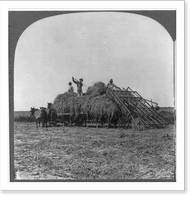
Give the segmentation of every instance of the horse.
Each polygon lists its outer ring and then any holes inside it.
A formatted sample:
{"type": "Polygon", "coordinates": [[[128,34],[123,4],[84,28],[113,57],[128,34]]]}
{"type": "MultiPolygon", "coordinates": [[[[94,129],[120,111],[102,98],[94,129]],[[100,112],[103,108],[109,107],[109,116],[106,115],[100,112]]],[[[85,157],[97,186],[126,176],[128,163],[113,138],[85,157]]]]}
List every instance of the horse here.
{"type": "Polygon", "coordinates": [[[37,128],[39,126],[40,128],[40,124],[42,121],[42,127],[48,126],[47,125],[47,113],[45,109],[43,108],[38,109],[33,107],[32,106],[30,112],[32,117],[35,117],[36,125],[37,128]]]}

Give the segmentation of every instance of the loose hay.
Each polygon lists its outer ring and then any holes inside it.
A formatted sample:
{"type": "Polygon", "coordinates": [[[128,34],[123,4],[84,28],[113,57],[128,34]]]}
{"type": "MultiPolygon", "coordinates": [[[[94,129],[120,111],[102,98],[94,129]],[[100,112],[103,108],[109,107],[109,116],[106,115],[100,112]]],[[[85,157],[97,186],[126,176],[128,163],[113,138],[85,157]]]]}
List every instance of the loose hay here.
{"type": "Polygon", "coordinates": [[[71,97],[75,97],[78,95],[75,93],[65,92],[65,93],[57,95],[57,97],[55,99],[53,103],[53,107],[55,108],[58,113],[69,113],[70,111],[70,107],[69,103],[70,103],[69,99],[73,98],[71,97]]]}
{"type": "Polygon", "coordinates": [[[87,95],[93,95],[97,96],[106,94],[106,85],[102,82],[98,82],[96,83],[92,86],[87,89],[86,94],[87,95]]]}
{"type": "Polygon", "coordinates": [[[105,118],[112,118],[115,114],[115,116],[119,115],[120,111],[118,107],[115,104],[106,94],[106,85],[102,82],[98,82],[93,85],[87,89],[85,96],[79,97],[78,98],[76,93],[72,93],[66,92],[57,96],[54,101],[53,106],[59,114],[60,113],[72,113],[76,115],[81,114],[85,114],[91,116],[96,119],[104,117],[105,118]]]}

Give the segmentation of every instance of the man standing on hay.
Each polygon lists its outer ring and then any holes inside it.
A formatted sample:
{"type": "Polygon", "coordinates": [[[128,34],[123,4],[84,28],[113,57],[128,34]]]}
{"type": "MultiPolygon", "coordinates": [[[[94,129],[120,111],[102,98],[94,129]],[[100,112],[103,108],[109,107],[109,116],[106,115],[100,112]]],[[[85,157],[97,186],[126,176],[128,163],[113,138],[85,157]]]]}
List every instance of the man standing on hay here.
{"type": "Polygon", "coordinates": [[[107,84],[107,88],[109,88],[113,90],[114,89],[122,90],[120,89],[122,88],[120,88],[113,83],[113,79],[110,79],[109,83],[107,84]]]}
{"type": "Polygon", "coordinates": [[[73,76],[72,78],[73,82],[77,85],[77,89],[78,97],[81,96],[83,96],[82,88],[83,84],[83,80],[81,77],[78,82],[78,80],[76,80],[73,76]]]}

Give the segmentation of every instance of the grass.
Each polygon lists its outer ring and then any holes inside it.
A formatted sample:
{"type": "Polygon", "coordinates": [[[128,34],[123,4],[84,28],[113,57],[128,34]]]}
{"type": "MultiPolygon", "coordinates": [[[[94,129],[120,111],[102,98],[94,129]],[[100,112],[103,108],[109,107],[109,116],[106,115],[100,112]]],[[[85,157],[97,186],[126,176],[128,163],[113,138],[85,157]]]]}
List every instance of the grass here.
{"type": "Polygon", "coordinates": [[[14,153],[14,158],[16,178],[21,179],[35,180],[38,179],[46,180],[50,179],[75,180],[121,180],[138,179],[142,180],[149,179],[175,179],[175,130],[173,126],[165,129],[156,129],[139,131],[115,129],[101,129],[81,127],[60,127],[36,128],[34,123],[15,123],[14,142],[15,140],[14,153]]]}
{"type": "Polygon", "coordinates": [[[170,124],[175,124],[176,118],[176,113],[171,111],[160,111],[159,113],[162,118],[167,122],[170,124]]]}
{"type": "Polygon", "coordinates": [[[35,122],[35,118],[33,117],[31,117],[30,111],[14,111],[14,122],[35,122]]]}
{"type": "Polygon", "coordinates": [[[30,116],[30,111],[14,111],[14,117],[17,116],[30,116]]]}

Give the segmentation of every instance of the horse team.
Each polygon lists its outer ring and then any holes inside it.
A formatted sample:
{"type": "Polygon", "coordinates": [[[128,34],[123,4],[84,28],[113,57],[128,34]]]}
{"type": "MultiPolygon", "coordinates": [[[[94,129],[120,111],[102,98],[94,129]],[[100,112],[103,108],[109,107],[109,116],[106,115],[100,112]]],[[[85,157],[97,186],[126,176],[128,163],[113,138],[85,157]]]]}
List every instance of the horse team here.
{"type": "Polygon", "coordinates": [[[59,114],[57,114],[56,110],[53,108],[51,103],[48,103],[48,107],[47,108],[43,107],[39,107],[41,108],[39,109],[32,107],[31,108],[30,112],[32,117],[35,117],[36,127],[40,127],[40,126],[42,122],[42,127],[52,126],[56,126],[58,122],[59,123],[62,123],[63,126],[72,125],[73,121],[76,125],[81,125],[85,122],[86,125],[86,119],[85,115],[81,114],[80,114],[76,116],[74,114],[70,113],[66,113],[61,115],[59,114]]]}
{"type": "Polygon", "coordinates": [[[56,113],[55,109],[51,108],[47,107],[49,108],[40,107],[40,109],[39,109],[32,107],[31,106],[30,114],[31,112],[31,116],[35,118],[36,126],[39,127],[40,127],[41,122],[42,123],[42,127],[47,127],[49,123],[49,126],[54,125],[54,127],[57,123],[57,111],[56,113]]]}

